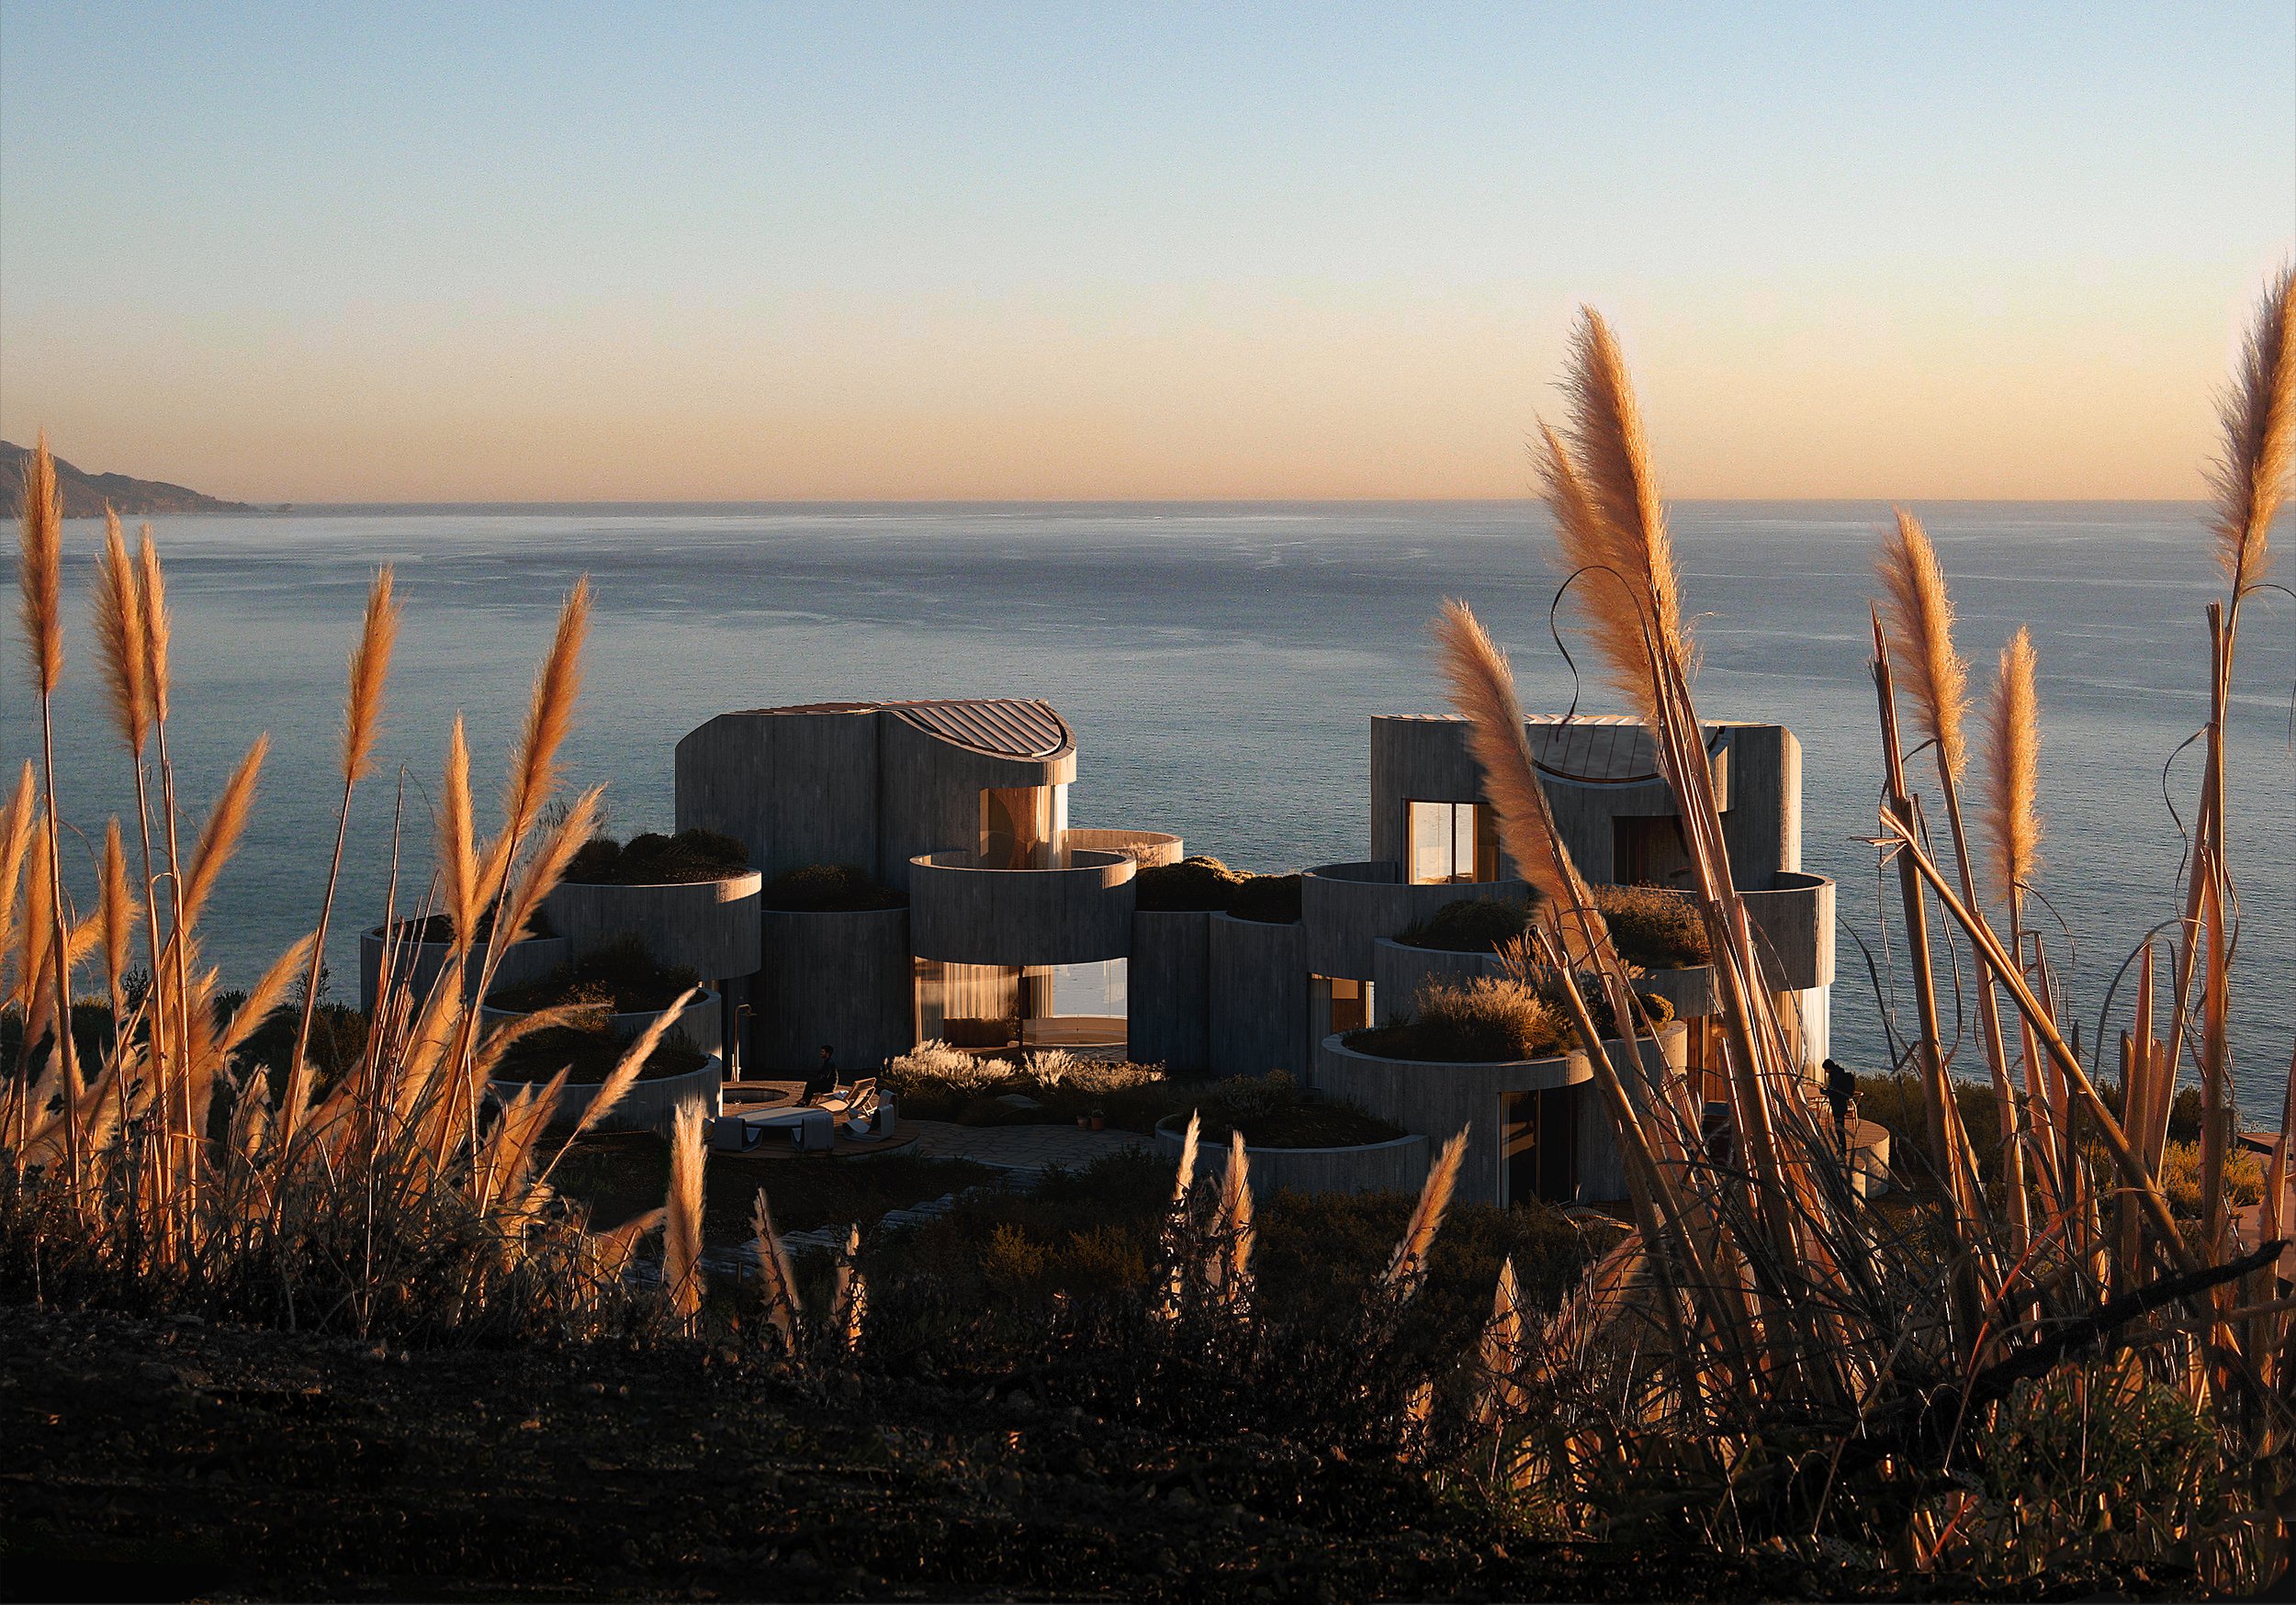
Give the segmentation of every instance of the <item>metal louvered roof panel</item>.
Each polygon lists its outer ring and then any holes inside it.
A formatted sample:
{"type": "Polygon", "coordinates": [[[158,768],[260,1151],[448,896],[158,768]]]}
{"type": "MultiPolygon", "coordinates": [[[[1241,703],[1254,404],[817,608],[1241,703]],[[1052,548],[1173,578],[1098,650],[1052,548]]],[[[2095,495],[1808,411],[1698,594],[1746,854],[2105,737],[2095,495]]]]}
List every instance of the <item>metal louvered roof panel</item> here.
{"type": "MultiPolygon", "coordinates": [[[[1655,743],[1640,720],[1624,715],[1580,716],[1567,722],[1533,719],[1526,722],[1534,762],[1540,770],[1559,779],[1596,784],[1624,784],[1646,782],[1659,779],[1655,743]]],[[[1710,754],[1719,750],[1728,737],[1724,727],[1708,726],[1707,744],[1710,754]]]]}
{"type": "Polygon", "coordinates": [[[1047,759],[1064,756],[1075,748],[1073,732],[1057,711],[1042,699],[986,698],[918,701],[884,704],[884,708],[919,730],[964,747],[989,755],[1029,759],[1047,759]]]}

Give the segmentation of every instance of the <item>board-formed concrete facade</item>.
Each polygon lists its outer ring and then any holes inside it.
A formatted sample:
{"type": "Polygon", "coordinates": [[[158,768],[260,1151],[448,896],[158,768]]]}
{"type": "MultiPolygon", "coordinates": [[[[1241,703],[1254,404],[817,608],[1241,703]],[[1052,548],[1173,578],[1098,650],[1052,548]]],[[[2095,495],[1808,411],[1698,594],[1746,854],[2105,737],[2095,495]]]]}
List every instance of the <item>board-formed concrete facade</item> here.
{"type": "MultiPolygon", "coordinates": [[[[827,1043],[848,1073],[862,1073],[932,1034],[983,1052],[1070,1039],[1030,1032],[1067,971],[1123,964],[1126,996],[1114,1043],[1181,1074],[1326,1076],[1416,1133],[1437,1108],[1475,1127],[1480,1180],[1503,1203],[1509,1195],[1513,1097],[1571,1094],[1572,1197],[1604,1196],[1619,1175],[1599,1109],[1570,1074],[1554,1084],[1442,1066],[1371,1071],[1338,1044],[1345,1028],[1403,1017],[1422,983],[1495,972],[1490,956],[1437,953],[1396,940],[1456,900],[1526,900],[1530,892],[1501,849],[1463,721],[1454,716],[1380,716],[1370,720],[1369,858],[1305,870],[1296,922],[1262,924],[1222,913],[1135,910],[1133,880],[1141,868],[1179,859],[1181,841],[1150,830],[1069,830],[1066,796],[1078,767],[1074,732],[1044,701],[989,700],[824,704],[726,713],[692,731],[676,747],[677,826],[714,829],[742,841],[767,885],[758,975],[732,999],[753,1074],[796,1073],[827,1043]],[[771,884],[789,870],[841,864],[906,897],[906,908],[851,913],[776,913],[771,884]]],[[[1810,1066],[1824,1059],[1834,967],[1834,885],[1801,870],[1800,745],[1779,725],[1721,722],[1707,727],[1707,751],[1734,878],[1761,938],[1771,986],[1810,1066]]],[[[1683,867],[1671,791],[1657,772],[1649,734],[1631,719],[1529,720],[1525,735],[1559,826],[1582,872],[1594,881],[1680,884],[1683,867]]],[[[1646,978],[1685,1023],[1669,1047],[1695,1074],[1719,1048],[1710,971],[1686,969],[1646,978]]]]}

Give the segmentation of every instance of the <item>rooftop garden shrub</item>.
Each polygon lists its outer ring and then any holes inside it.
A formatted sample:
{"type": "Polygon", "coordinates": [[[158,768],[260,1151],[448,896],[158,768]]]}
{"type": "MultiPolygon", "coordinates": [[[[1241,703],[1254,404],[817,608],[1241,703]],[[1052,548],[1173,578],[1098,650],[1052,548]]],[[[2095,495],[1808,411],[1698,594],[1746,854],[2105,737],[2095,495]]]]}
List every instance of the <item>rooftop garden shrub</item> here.
{"type": "Polygon", "coordinates": [[[1069,1123],[1098,1112],[1116,1129],[1149,1132],[1159,1119],[1186,1106],[1187,1084],[1168,1080],[1163,1066],[1096,1060],[1054,1049],[1016,1061],[999,1057],[981,1058],[934,1040],[888,1062],[879,1075],[880,1087],[896,1095],[903,1117],[955,1121],[970,1125],[1069,1123]]]}
{"type": "Polygon", "coordinates": [[[749,869],[748,850],[737,841],[722,834],[696,828],[668,836],[657,833],[641,833],[624,844],[603,836],[591,838],[576,853],[563,879],[569,883],[624,885],[692,883],[713,881],[749,869]]]}
{"type": "Polygon", "coordinates": [[[768,883],[760,896],[764,907],[785,912],[834,913],[883,910],[904,906],[907,900],[899,892],[884,885],[857,867],[833,864],[813,864],[791,870],[768,883]]]}
{"type": "Polygon", "coordinates": [[[1605,919],[1622,958],[1648,969],[1694,968],[1711,962],[1711,952],[1704,925],[1689,892],[1644,886],[1599,885],[1593,888],[1595,904],[1605,919]]]}
{"type": "Polygon", "coordinates": [[[1296,873],[1274,875],[1253,875],[1241,881],[1228,912],[1238,918],[1260,923],[1292,924],[1301,919],[1301,877],[1296,873]]]}
{"type": "MultiPolygon", "coordinates": [[[[436,914],[426,916],[401,918],[394,926],[400,940],[445,945],[453,941],[452,922],[446,915],[436,914]]],[[[555,937],[557,934],[546,910],[537,908],[529,918],[524,939],[555,937]]],[[[476,940],[482,944],[491,937],[495,911],[490,907],[481,913],[476,930],[476,940]]]]}
{"type": "Polygon", "coordinates": [[[1230,909],[1245,877],[1212,856],[1195,855],[1170,865],[1144,867],[1134,876],[1136,908],[1144,911],[1225,911],[1230,909]]]}
{"type": "MultiPolygon", "coordinates": [[[[608,1033],[602,1023],[595,1027],[564,1026],[535,1032],[516,1043],[491,1073],[499,1081],[546,1083],[563,1068],[568,1071],[568,1084],[591,1085],[603,1083],[633,1045],[608,1033]]],[[[681,1030],[674,1029],[663,1038],[639,1072],[640,1081],[665,1079],[699,1070],[711,1057],[681,1030]]]]}
{"type": "Polygon", "coordinates": [[[692,968],[663,966],[635,938],[625,938],[596,949],[533,982],[492,993],[488,999],[490,1006],[523,1013],[566,1004],[593,1005],[604,1014],[650,1013],[664,1009],[702,981],[692,968]]]}
{"type": "Polygon", "coordinates": [[[1494,952],[1524,934],[1531,913],[1528,904],[1509,900],[1480,898],[1458,900],[1445,904],[1432,917],[1405,928],[1395,939],[1401,944],[1428,949],[1458,952],[1494,952]]]}
{"type": "Polygon", "coordinates": [[[1199,1140],[1225,1145],[1233,1131],[1242,1131],[1247,1146],[1278,1148],[1349,1147],[1393,1140],[1407,1135],[1402,1128],[1346,1102],[1319,1097],[1300,1084],[1289,1072],[1279,1070],[1263,1076],[1241,1076],[1220,1082],[1196,1107],[1200,1118],[1199,1140]]]}
{"type": "MultiPolygon", "coordinates": [[[[1352,1049],[1388,1058],[1440,1062],[1487,1063],[1550,1058],[1571,1050],[1579,1041],[1557,978],[1549,977],[1534,985],[1510,978],[1475,977],[1457,982],[1432,977],[1421,986],[1412,1016],[1388,1025],[1349,1032],[1343,1040],[1352,1049]]],[[[1617,1035],[1615,1019],[1590,977],[1581,986],[1595,1027],[1606,1040],[1617,1035]]],[[[1661,997],[1640,993],[1640,1003],[1653,1025],[1663,1026],[1673,1018],[1672,1005],[1661,997]]]]}

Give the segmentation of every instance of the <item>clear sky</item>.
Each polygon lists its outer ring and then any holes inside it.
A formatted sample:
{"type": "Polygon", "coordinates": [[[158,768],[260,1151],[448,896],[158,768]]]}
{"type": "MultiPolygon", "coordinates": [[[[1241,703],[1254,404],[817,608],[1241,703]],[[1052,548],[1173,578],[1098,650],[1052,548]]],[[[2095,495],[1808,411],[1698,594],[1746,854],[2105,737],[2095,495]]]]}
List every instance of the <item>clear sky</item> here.
{"type": "Polygon", "coordinates": [[[1525,438],[1552,391],[1572,307],[1599,304],[1626,337],[1670,492],[1681,496],[2189,497],[2211,444],[2209,407],[2256,289],[2296,241],[2296,0],[2198,4],[1246,6],[107,6],[0,4],[0,434],[22,442],[41,423],[70,459],[252,499],[1483,497],[1525,491],[1525,438]]]}

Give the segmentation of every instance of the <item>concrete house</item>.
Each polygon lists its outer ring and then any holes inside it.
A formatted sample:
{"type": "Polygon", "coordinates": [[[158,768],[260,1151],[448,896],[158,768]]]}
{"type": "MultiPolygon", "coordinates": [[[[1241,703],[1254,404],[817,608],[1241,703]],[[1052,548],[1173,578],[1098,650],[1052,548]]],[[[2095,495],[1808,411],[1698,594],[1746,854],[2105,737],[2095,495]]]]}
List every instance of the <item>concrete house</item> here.
{"type": "MultiPolygon", "coordinates": [[[[1583,1062],[1542,1061],[1514,1079],[1428,1065],[1379,1079],[1340,1042],[1349,1029],[1395,1019],[1431,974],[1493,973],[1495,959],[1408,947],[1395,938],[1455,900],[1529,897],[1498,841],[1462,720],[1443,715],[1372,719],[1367,858],[1306,870],[1297,920],[1279,924],[1225,913],[1135,910],[1133,878],[1142,867],[1178,861],[1183,843],[1163,832],[1070,829],[1066,796],[1077,768],[1075,732],[1040,699],[812,704],[722,714],[683,737],[676,752],[677,825],[718,830],[745,843],[766,881],[809,864],[844,864],[906,898],[906,906],[805,912],[765,909],[759,972],[731,1005],[748,1010],[748,1063],[785,1072],[808,1066],[821,1043],[863,1070],[931,1038],[983,1051],[1058,1046],[1127,1053],[1182,1073],[1256,1074],[1282,1068],[1431,1136],[1470,1128],[1469,1197],[1598,1200],[1624,1191],[1583,1062]]],[[[1761,937],[1778,1009],[1813,1070],[1827,1054],[1835,937],[1834,883],[1801,870],[1800,746],[1790,732],[1769,724],[1714,723],[1706,744],[1735,878],[1761,937]]],[[[1664,886],[1684,883],[1687,858],[1649,734],[1632,719],[1530,720],[1531,748],[1558,823],[1591,881],[1664,886]]],[[[1718,1072],[1721,1047],[1710,971],[1692,968],[1647,975],[1684,1024],[1669,1034],[1669,1055],[1701,1078],[1718,1072]]]]}

